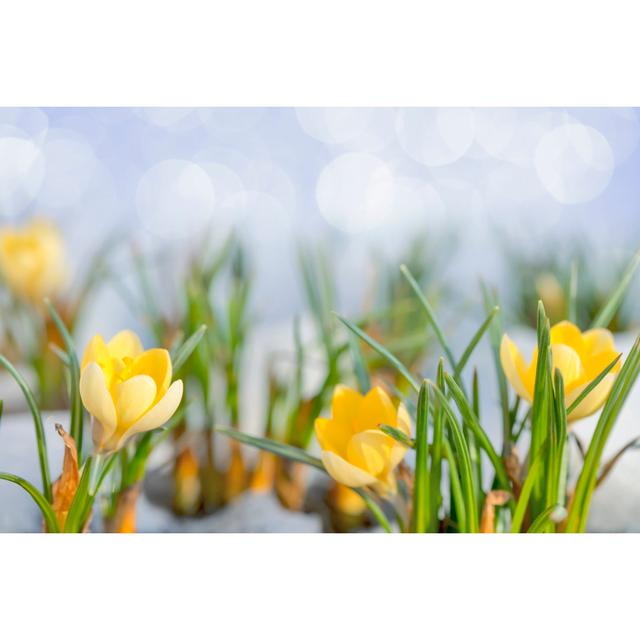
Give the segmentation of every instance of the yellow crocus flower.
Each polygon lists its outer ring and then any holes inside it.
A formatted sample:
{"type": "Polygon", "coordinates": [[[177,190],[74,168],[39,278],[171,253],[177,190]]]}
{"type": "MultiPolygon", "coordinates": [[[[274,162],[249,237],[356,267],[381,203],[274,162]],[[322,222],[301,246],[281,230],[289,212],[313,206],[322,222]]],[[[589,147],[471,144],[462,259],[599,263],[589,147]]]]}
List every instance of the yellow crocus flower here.
{"type": "Polygon", "coordinates": [[[326,471],[338,482],[353,488],[369,486],[383,495],[396,493],[394,470],[405,455],[406,447],[380,430],[379,426],[385,424],[396,428],[409,437],[411,428],[411,422],[407,410],[401,403],[396,410],[385,391],[379,387],[374,387],[365,396],[343,385],[338,385],[334,390],[331,409],[331,418],[318,418],[315,422],[315,432],[322,451],[321,458],[326,471]]]}
{"type": "Polygon", "coordinates": [[[179,406],[183,391],[183,384],[180,379],[171,383],[172,365],[169,353],[164,349],[143,350],[140,340],[134,332],[126,330],[119,333],[106,343],[101,335],[94,336],[85,350],[81,365],[80,392],[84,406],[94,419],[93,440],[97,451],[108,452],[121,448],[129,438],[136,434],[158,428],[168,421],[179,406]]]}
{"type": "MultiPolygon", "coordinates": [[[[563,321],[551,327],[550,338],[553,370],[559,369],[564,379],[565,391],[565,406],[570,406],[591,382],[610,364],[619,356],[611,332],[604,329],[593,329],[583,333],[571,322],[563,321]]],[[[533,397],[538,356],[536,347],[530,364],[526,363],[519,349],[508,336],[504,335],[502,340],[500,353],[502,366],[506,377],[518,395],[531,404],[533,397]]],[[[610,392],[621,363],[619,362],[567,418],[572,421],[591,415],[603,405],[610,392]]]]}
{"type": "Polygon", "coordinates": [[[0,231],[0,270],[7,285],[17,296],[32,303],[39,305],[45,297],[55,297],[67,283],[68,271],[63,240],[58,230],[53,223],[40,219],[35,219],[23,227],[6,227],[0,231]]]}

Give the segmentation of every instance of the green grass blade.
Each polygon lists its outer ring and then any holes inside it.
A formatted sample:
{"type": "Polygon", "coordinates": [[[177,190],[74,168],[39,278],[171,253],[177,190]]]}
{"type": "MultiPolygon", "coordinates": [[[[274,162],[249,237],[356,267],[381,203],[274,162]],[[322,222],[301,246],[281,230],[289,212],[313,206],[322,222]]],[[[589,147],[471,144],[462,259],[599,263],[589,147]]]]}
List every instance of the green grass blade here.
{"type": "Polygon", "coordinates": [[[93,498],[89,495],[90,485],[90,480],[94,462],[94,457],[90,456],[87,459],[83,467],[79,483],[69,509],[65,523],[64,533],[79,533],[81,532],[86,520],[82,519],[85,513],[88,517],[88,513],[93,505],[93,498]]]}
{"type": "Polygon", "coordinates": [[[443,452],[448,464],[451,493],[451,513],[455,512],[457,518],[458,528],[460,532],[468,532],[467,515],[467,504],[464,498],[456,457],[446,436],[443,440],[443,452]]]}
{"type": "MultiPolygon", "coordinates": [[[[441,488],[443,444],[445,417],[441,401],[437,400],[433,404],[434,406],[433,411],[434,415],[433,422],[433,436],[431,452],[430,473],[430,498],[429,503],[431,511],[431,518],[430,531],[437,531],[439,524],[438,512],[442,501],[441,488]]],[[[444,360],[440,357],[436,379],[438,385],[441,391],[445,391],[444,372],[444,360]]]]}
{"type": "Polygon", "coordinates": [[[324,466],[319,458],[312,456],[305,451],[301,449],[269,439],[252,436],[234,429],[223,427],[215,427],[215,431],[240,442],[275,454],[290,460],[306,464],[326,472],[324,466]]]}
{"type": "Polygon", "coordinates": [[[0,364],[4,366],[17,383],[26,399],[28,405],[33,418],[36,434],[40,470],[43,488],[43,495],[50,504],[53,500],[52,493],[46,441],[44,433],[43,423],[41,414],[34,396],[25,379],[9,361],[6,357],[0,354],[0,364]]]}
{"type": "Polygon", "coordinates": [[[419,285],[409,270],[405,265],[401,265],[400,269],[414,291],[422,305],[426,313],[429,323],[442,347],[445,354],[451,366],[455,372],[456,366],[456,361],[446,338],[437,320],[433,309],[421,289],[419,285]]]}
{"type": "Polygon", "coordinates": [[[568,319],[571,323],[577,324],[577,300],[578,278],[578,265],[577,261],[573,261],[571,265],[570,279],[568,297],[568,307],[567,311],[568,319]]]}
{"type": "Polygon", "coordinates": [[[618,285],[612,293],[610,297],[605,303],[593,321],[591,327],[594,328],[604,328],[608,326],[612,320],[622,304],[627,291],[631,283],[636,271],[640,265],[640,252],[636,252],[619,281],[618,285]]]}
{"type": "Polygon", "coordinates": [[[440,390],[432,381],[427,381],[442,404],[447,420],[447,427],[450,433],[456,457],[456,461],[460,470],[460,477],[467,513],[467,524],[469,532],[474,533],[478,532],[478,515],[476,505],[476,493],[469,449],[460,425],[444,394],[440,390]]]}
{"type": "Polygon", "coordinates": [[[560,522],[566,515],[566,511],[562,505],[551,505],[541,512],[528,529],[527,533],[541,533],[552,532],[554,523],[560,522]]]}
{"type": "MultiPolygon", "coordinates": [[[[512,441],[512,424],[509,403],[509,395],[508,386],[504,372],[502,368],[500,357],[500,346],[503,333],[501,318],[501,310],[496,315],[495,321],[489,324],[489,335],[498,385],[502,417],[503,429],[502,456],[510,455],[512,441]]],[[[489,313],[491,309],[497,306],[498,299],[496,293],[491,291],[483,284],[481,286],[485,310],[489,313]]]]}
{"type": "Polygon", "coordinates": [[[545,456],[545,452],[544,448],[538,452],[530,466],[524,483],[523,483],[513,516],[511,526],[510,533],[519,533],[523,523],[533,488],[542,470],[545,456]]]}
{"type": "Polygon", "coordinates": [[[78,463],[82,464],[83,438],[83,407],[79,389],[80,373],[80,368],[78,359],[73,340],[67,328],[56,310],[49,300],[45,299],[45,304],[63,340],[69,362],[70,390],[70,403],[71,407],[70,426],[70,435],[76,443],[78,458],[78,463]]]}
{"type": "Polygon", "coordinates": [[[388,425],[383,425],[380,426],[380,428],[384,433],[405,446],[412,449],[416,449],[416,441],[408,436],[403,432],[398,429],[388,425]]]}
{"type": "Polygon", "coordinates": [[[614,360],[593,380],[587,386],[570,406],[567,410],[567,414],[570,415],[581,403],[602,381],[606,376],[615,366],[623,355],[621,354],[614,360]]]}
{"type": "Polygon", "coordinates": [[[196,348],[207,331],[207,326],[203,324],[186,340],[182,344],[176,351],[175,356],[172,356],[172,365],[174,376],[185,363],[196,348]]]}
{"type": "Polygon", "coordinates": [[[26,480],[20,477],[8,473],[0,472],[0,479],[13,483],[21,487],[30,495],[41,511],[49,532],[55,533],[59,533],[59,526],[54,512],[49,501],[45,497],[42,493],[26,480]]]}
{"type": "Polygon", "coordinates": [[[368,493],[366,490],[357,488],[352,488],[363,500],[374,517],[382,527],[386,533],[392,533],[393,531],[391,525],[380,507],[368,493]]]}
{"type": "Polygon", "coordinates": [[[573,500],[567,521],[566,531],[571,532],[581,532],[585,530],[590,505],[593,492],[597,483],[598,472],[603,451],[609,436],[640,372],[640,338],[639,336],[615,381],[610,394],[603,408],[584,460],[583,467],[578,479],[573,500]]]}
{"type": "Polygon", "coordinates": [[[336,314],[339,321],[344,325],[353,333],[361,339],[396,368],[399,373],[407,380],[416,392],[419,392],[420,387],[415,379],[404,365],[392,354],[384,347],[351,322],[336,314]]]}
{"type": "Polygon", "coordinates": [[[488,330],[499,311],[499,307],[495,306],[489,313],[485,320],[476,332],[463,353],[455,369],[454,377],[457,378],[460,376],[469,360],[475,349],[487,330],[488,330]]]}
{"type": "Polygon", "coordinates": [[[429,411],[429,392],[427,383],[423,382],[419,393],[416,423],[416,455],[414,476],[413,499],[412,528],[415,533],[423,533],[427,531],[429,522],[429,480],[428,457],[428,435],[427,431],[429,411]]]}
{"type": "Polygon", "coordinates": [[[449,374],[445,373],[445,380],[452,397],[456,404],[465,422],[472,432],[481,447],[487,454],[495,470],[500,487],[510,492],[512,489],[502,458],[497,453],[485,431],[481,426],[477,417],[462,391],[455,381],[449,374]]]}

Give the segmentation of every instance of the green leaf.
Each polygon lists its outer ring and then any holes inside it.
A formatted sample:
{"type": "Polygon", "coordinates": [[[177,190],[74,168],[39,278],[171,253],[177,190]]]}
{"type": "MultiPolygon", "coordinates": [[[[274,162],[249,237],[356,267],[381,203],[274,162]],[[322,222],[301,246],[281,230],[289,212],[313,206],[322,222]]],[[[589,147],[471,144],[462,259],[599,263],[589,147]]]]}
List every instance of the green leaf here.
{"type": "Polygon", "coordinates": [[[83,410],[79,387],[80,375],[80,368],[73,340],[67,328],[56,310],[49,300],[45,298],[45,304],[63,340],[66,350],[67,357],[69,361],[70,389],[69,393],[71,408],[70,433],[76,444],[79,465],[82,461],[83,437],[83,410]]]}
{"type": "Polygon", "coordinates": [[[600,374],[589,383],[567,410],[567,415],[570,415],[582,402],[602,381],[606,376],[615,366],[621,358],[623,354],[619,354],[600,374]]]}
{"type": "Polygon", "coordinates": [[[611,432],[640,372],[640,335],[635,343],[615,381],[609,396],[605,403],[592,438],[577,482],[573,500],[567,521],[566,532],[581,532],[585,530],[590,505],[593,492],[597,483],[597,475],[604,448],[611,432]]]}
{"type": "Polygon", "coordinates": [[[79,483],[69,509],[65,523],[64,533],[80,533],[86,521],[85,514],[87,518],[93,502],[93,497],[89,494],[91,473],[93,468],[94,460],[94,456],[89,456],[84,464],[79,483]]]}
{"type": "Polygon", "coordinates": [[[203,324],[178,348],[174,357],[172,357],[172,366],[174,374],[179,371],[200,342],[207,330],[207,326],[203,324]]]}
{"type": "Polygon", "coordinates": [[[380,344],[355,325],[349,321],[336,314],[337,319],[348,328],[352,332],[366,343],[380,355],[393,365],[397,370],[410,384],[417,393],[420,387],[415,379],[401,362],[380,344]]]}
{"type": "Polygon", "coordinates": [[[447,426],[450,433],[456,457],[456,461],[460,470],[460,478],[467,514],[467,524],[469,532],[474,533],[478,532],[478,515],[476,507],[476,494],[472,469],[469,449],[463,433],[455,414],[449,405],[446,397],[433,381],[428,381],[441,403],[447,418],[447,426]]]}
{"type": "MultiPolygon", "coordinates": [[[[436,399],[433,410],[434,415],[433,422],[433,436],[431,452],[430,471],[430,498],[429,503],[431,511],[431,517],[430,530],[433,532],[437,531],[439,524],[438,512],[442,502],[441,489],[443,447],[445,417],[441,402],[436,399]]],[[[441,391],[445,391],[444,372],[444,359],[440,358],[436,377],[437,383],[441,391]]]]}
{"type": "Polygon", "coordinates": [[[223,427],[214,427],[215,431],[243,443],[275,454],[290,460],[306,464],[326,472],[325,468],[320,459],[312,456],[305,451],[301,449],[269,439],[253,436],[234,429],[223,427]]]}
{"type": "Polygon", "coordinates": [[[426,381],[423,381],[419,392],[416,423],[416,453],[413,494],[412,528],[415,533],[423,533],[427,531],[429,522],[429,488],[428,451],[428,435],[427,431],[429,411],[429,391],[426,381]]]}
{"type": "Polygon", "coordinates": [[[591,328],[605,328],[609,325],[622,304],[627,291],[632,281],[634,275],[640,263],[640,252],[637,252],[633,257],[622,276],[617,286],[603,306],[592,323],[591,328]]]}
{"type": "Polygon", "coordinates": [[[391,437],[401,444],[409,448],[414,449],[416,448],[416,441],[409,437],[403,432],[398,429],[393,427],[389,425],[381,424],[380,428],[385,434],[391,437]]]}
{"type": "Polygon", "coordinates": [[[59,533],[59,527],[57,519],[50,503],[41,492],[25,479],[8,473],[0,472],[0,479],[16,484],[25,490],[33,499],[41,511],[49,532],[55,533],[59,533]]]}
{"type": "MultiPolygon", "coordinates": [[[[501,364],[500,353],[500,348],[503,332],[501,320],[501,310],[496,315],[495,321],[489,325],[489,334],[498,386],[502,416],[503,428],[502,456],[508,455],[511,449],[512,439],[512,424],[509,406],[509,395],[507,381],[501,364]]],[[[498,299],[497,294],[489,289],[481,282],[483,298],[485,309],[488,312],[497,305],[498,299]]]]}
{"type": "Polygon", "coordinates": [[[542,469],[546,452],[544,446],[537,454],[530,465],[528,471],[525,481],[522,486],[513,516],[511,526],[511,533],[516,533],[520,532],[526,513],[532,491],[534,486],[538,480],[542,469]]]}
{"type": "Polygon", "coordinates": [[[561,522],[566,516],[566,509],[561,505],[556,504],[548,507],[542,512],[538,516],[533,522],[529,528],[527,533],[544,533],[549,531],[548,526],[551,524],[561,522]]]}
{"type": "Polygon", "coordinates": [[[459,377],[482,337],[491,325],[494,319],[500,310],[498,306],[494,306],[483,323],[474,335],[455,368],[454,378],[459,377]]]}
{"type": "Polygon", "coordinates": [[[574,260],[571,265],[568,299],[568,320],[576,325],[577,322],[577,300],[578,278],[578,263],[574,260]]]}
{"type": "Polygon", "coordinates": [[[46,442],[41,414],[34,396],[25,379],[9,361],[2,355],[0,355],[0,364],[4,366],[17,383],[24,395],[33,418],[36,434],[39,462],[44,496],[49,503],[53,502],[46,442]]]}
{"type": "Polygon", "coordinates": [[[429,322],[437,338],[440,343],[451,366],[455,372],[456,366],[456,362],[452,352],[444,334],[436,319],[433,309],[423,293],[419,285],[409,270],[405,265],[401,265],[400,270],[405,277],[416,294],[426,313],[429,322]]]}
{"type": "Polygon", "coordinates": [[[455,381],[449,374],[445,373],[444,377],[452,397],[457,405],[465,423],[469,428],[477,440],[479,445],[485,450],[495,470],[498,481],[502,488],[511,492],[512,488],[502,458],[498,455],[485,431],[481,426],[477,417],[462,391],[455,381]]]}

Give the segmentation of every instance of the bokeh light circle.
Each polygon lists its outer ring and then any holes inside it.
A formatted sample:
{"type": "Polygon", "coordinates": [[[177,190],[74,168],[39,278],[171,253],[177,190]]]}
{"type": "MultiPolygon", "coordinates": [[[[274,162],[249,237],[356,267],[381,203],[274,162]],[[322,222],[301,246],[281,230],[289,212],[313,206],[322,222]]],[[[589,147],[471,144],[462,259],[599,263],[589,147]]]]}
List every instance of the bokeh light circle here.
{"type": "Polygon", "coordinates": [[[399,142],[405,152],[416,161],[430,167],[437,167],[453,163],[465,155],[474,141],[475,129],[474,113],[471,109],[463,108],[404,108],[399,110],[396,120],[396,130],[399,142]]]}
{"type": "Polygon", "coordinates": [[[136,207],[143,226],[152,233],[165,239],[190,237],[205,230],[211,220],[215,205],[215,191],[212,182],[204,169],[194,163],[178,159],[170,159],[158,163],[150,168],[139,181],[136,193],[136,207]]]}
{"type": "Polygon", "coordinates": [[[19,137],[10,136],[0,138],[0,215],[8,217],[15,216],[22,212],[34,199],[40,190],[44,177],[45,165],[44,157],[39,147],[31,140],[19,137]]]}
{"type": "Polygon", "coordinates": [[[37,201],[47,209],[62,209],[73,206],[80,201],[89,187],[98,167],[98,161],[92,148],[82,137],[69,131],[59,130],[50,130],[42,147],[46,162],[46,171],[43,185],[37,201]]]}
{"type": "Polygon", "coordinates": [[[610,146],[605,137],[594,128],[575,123],[562,125],[545,134],[536,148],[534,163],[539,180],[554,199],[563,204],[575,204],[588,202],[599,196],[609,184],[614,169],[614,157],[610,146]]]}
{"type": "Polygon", "coordinates": [[[341,155],[334,159],[322,170],[316,185],[316,200],[320,211],[327,221],[337,228],[348,233],[357,233],[377,227],[384,222],[393,211],[395,189],[393,173],[386,163],[373,155],[353,152],[341,155]]]}

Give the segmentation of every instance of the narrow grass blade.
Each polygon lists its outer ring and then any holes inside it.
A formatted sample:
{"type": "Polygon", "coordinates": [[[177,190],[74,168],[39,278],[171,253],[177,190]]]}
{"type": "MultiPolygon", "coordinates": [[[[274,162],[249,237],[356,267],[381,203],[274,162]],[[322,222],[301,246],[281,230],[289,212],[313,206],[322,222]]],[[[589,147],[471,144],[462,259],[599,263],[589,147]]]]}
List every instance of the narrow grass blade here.
{"type": "Polygon", "coordinates": [[[367,490],[356,488],[351,489],[356,492],[361,497],[376,520],[382,527],[386,533],[392,533],[393,530],[383,511],[373,498],[368,494],[367,490]]]}
{"type": "Polygon", "coordinates": [[[640,252],[636,252],[620,279],[618,285],[603,306],[592,323],[592,328],[606,328],[614,317],[622,304],[626,293],[631,283],[636,271],[640,265],[640,252]]]}
{"type": "Polygon", "coordinates": [[[344,318],[336,314],[337,319],[348,328],[352,332],[366,343],[380,355],[393,365],[402,376],[406,379],[416,392],[419,392],[420,387],[415,379],[404,365],[393,355],[379,343],[369,336],[354,324],[344,318]]]}
{"type": "Polygon", "coordinates": [[[452,397],[459,409],[465,423],[470,429],[477,440],[479,445],[485,450],[495,470],[498,481],[501,487],[506,490],[513,491],[502,459],[497,453],[485,431],[481,426],[477,417],[462,391],[455,381],[448,373],[444,374],[447,385],[452,397]]]}
{"type": "Polygon", "coordinates": [[[66,352],[57,345],[51,342],[49,345],[50,350],[58,357],[65,366],[65,367],[70,368],[71,364],[70,360],[66,352]]]}
{"type": "Polygon", "coordinates": [[[34,396],[25,379],[8,360],[4,356],[0,355],[0,364],[4,366],[17,383],[26,399],[28,405],[33,418],[36,434],[39,462],[43,488],[43,495],[50,504],[52,501],[52,492],[46,442],[41,414],[34,396]]]}
{"type": "Polygon", "coordinates": [[[469,450],[468,446],[459,423],[445,396],[440,390],[437,385],[430,381],[428,382],[441,402],[447,418],[447,426],[450,433],[456,456],[456,460],[460,470],[460,477],[467,513],[467,525],[470,533],[476,533],[478,530],[478,517],[476,501],[476,494],[469,450]]]}
{"type": "Polygon", "coordinates": [[[568,320],[576,325],[577,322],[577,300],[578,278],[578,263],[574,260],[571,265],[570,279],[568,297],[568,320]]]}
{"type": "Polygon", "coordinates": [[[203,324],[186,340],[182,344],[177,350],[174,357],[172,355],[172,366],[174,375],[178,372],[198,345],[203,337],[207,330],[207,326],[203,324]]]}
{"type": "MultiPolygon", "coordinates": [[[[439,509],[442,502],[441,489],[443,444],[445,417],[441,402],[437,399],[433,404],[433,435],[431,451],[430,472],[430,498],[429,503],[431,511],[431,518],[430,529],[432,532],[437,531],[439,524],[439,509]]],[[[437,372],[436,381],[441,391],[445,391],[444,372],[444,360],[440,358],[437,372]]]]}
{"type": "Polygon", "coordinates": [[[468,361],[481,339],[489,328],[499,311],[499,307],[495,306],[489,313],[486,319],[474,335],[469,343],[455,368],[454,378],[460,377],[468,361]]]}
{"type": "Polygon", "coordinates": [[[405,265],[401,265],[400,270],[405,277],[416,294],[426,313],[429,322],[436,336],[442,347],[451,367],[456,370],[456,361],[444,334],[436,319],[433,309],[421,289],[419,285],[409,270],[405,265]]]}
{"type": "Polygon", "coordinates": [[[324,467],[320,459],[310,455],[305,451],[298,448],[265,438],[261,438],[244,433],[237,430],[223,427],[215,427],[215,431],[240,442],[275,454],[290,460],[302,463],[316,468],[325,471],[324,467]]]}
{"type": "Polygon", "coordinates": [[[566,509],[560,505],[551,505],[541,512],[528,529],[527,533],[545,533],[553,530],[550,526],[562,521],[566,516],[566,509]]]}
{"type": "MultiPolygon", "coordinates": [[[[496,313],[495,322],[490,323],[489,328],[489,335],[498,385],[502,417],[503,429],[502,456],[506,456],[510,453],[512,444],[512,424],[509,406],[509,395],[507,381],[501,364],[500,355],[500,347],[503,331],[501,319],[501,312],[496,313]]],[[[498,300],[497,293],[491,291],[481,282],[484,305],[488,314],[497,304],[498,300]]]]}
{"type": "Polygon", "coordinates": [[[521,489],[513,516],[511,526],[511,533],[520,533],[533,488],[538,479],[543,466],[545,451],[543,447],[535,457],[529,467],[527,475],[521,489]]]}
{"type": "Polygon", "coordinates": [[[443,438],[443,452],[448,464],[451,493],[450,497],[451,501],[450,514],[455,514],[457,521],[459,532],[468,532],[467,513],[467,503],[464,498],[457,462],[457,458],[452,449],[447,437],[443,438]]]}
{"type": "Polygon", "coordinates": [[[416,453],[413,494],[412,528],[415,533],[423,533],[427,531],[429,520],[429,480],[428,457],[428,436],[427,431],[429,411],[429,392],[427,384],[424,380],[419,393],[416,423],[416,453]]]}
{"type": "Polygon", "coordinates": [[[613,385],[611,392],[603,408],[585,458],[582,470],[578,479],[573,500],[567,521],[566,532],[580,532],[585,531],[592,495],[596,485],[599,466],[603,451],[609,436],[640,372],[640,336],[636,341],[613,385]]]}
{"type": "Polygon", "coordinates": [[[621,353],[617,358],[610,363],[596,378],[589,383],[567,410],[567,414],[570,415],[582,402],[602,381],[606,376],[615,366],[623,356],[621,353]]]}
{"type": "Polygon", "coordinates": [[[84,465],[78,486],[70,507],[65,523],[64,533],[80,533],[85,524],[84,515],[88,515],[93,504],[93,497],[89,495],[90,481],[94,461],[94,457],[88,457],[84,465]]]}
{"type": "Polygon", "coordinates": [[[42,493],[26,480],[22,478],[12,474],[0,472],[0,480],[11,482],[23,488],[33,499],[41,511],[49,532],[55,533],[59,533],[59,527],[57,519],[49,501],[45,497],[42,493]]]}
{"type": "Polygon", "coordinates": [[[409,437],[404,433],[398,429],[390,426],[391,425],[380,425],[380,428],[384,433],[405,446],[412,449],[416,449],[416,440],[409,437]]]}
{"type": "Polygon", "coordinates": [[[79,387],[80,375],[80,368],[78,359],[73,340],[67,328],[56,310],[47,298],[45,304],[63,340],[69,362],[70,390],[71,417],[70,422],[70,434],[76,444],[78,455],[78,462],[80,465],[82,461],[83,439],[83,410],[79,387]]]}
{"type": "Polygon", "coordinates": [[[616,464],[626,452],[632,449],[640,447],[640,437],[635,437],[625,445],[613,456],[604,464],[596,482],[596,486],[600,486],[604,481],[615,466],[616,464]]]}

